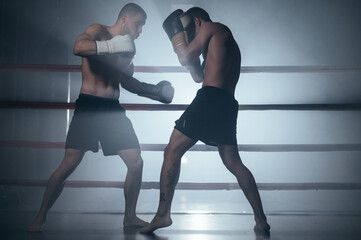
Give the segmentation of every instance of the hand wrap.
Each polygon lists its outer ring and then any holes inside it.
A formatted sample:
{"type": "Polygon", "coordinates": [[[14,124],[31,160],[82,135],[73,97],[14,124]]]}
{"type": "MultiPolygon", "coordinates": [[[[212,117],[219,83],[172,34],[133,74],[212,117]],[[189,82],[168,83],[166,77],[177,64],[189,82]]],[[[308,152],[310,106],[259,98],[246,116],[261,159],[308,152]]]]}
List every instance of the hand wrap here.
{"type": "Polygon", "coordinates": [[[177,47],[188,44],[187,35],[185,31],[185,27],[186,28],[190,25],[192,21],[191,17],[187,14],[184,13],[181,9],[177,9],[168,16],[164,21],[162,26],[172,43],[174,51],[177,47]]]}
{"type": "Polygon", "coordinates": [[[129,54],[130,53],[135,54],[135,45],[133,39],[128,35],[118,35],[106,41],[94,41],[96,42],[97,50],[97,54],[99,55],[106,54],[121,53],[125,53],[129,54]]]}

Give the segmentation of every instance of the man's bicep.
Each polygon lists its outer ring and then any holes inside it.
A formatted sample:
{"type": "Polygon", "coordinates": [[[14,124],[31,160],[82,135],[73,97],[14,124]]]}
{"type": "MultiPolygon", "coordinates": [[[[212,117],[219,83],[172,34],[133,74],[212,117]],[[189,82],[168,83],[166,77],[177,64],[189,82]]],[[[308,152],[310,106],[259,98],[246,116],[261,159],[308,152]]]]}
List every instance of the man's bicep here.
{"type": "Polygon", "coordinates": [[[90,26],[85,30],[85,31],[78,36],[76,41],[90,41],[101,40],[100,38],[101,28],[98,24],[94,24],[90,26]]]}
{"type": "Polygon", "coordinates": [[[129,65],[122,70],[123,73],[129,76],[133,76],[134,72],[134,65],[132,61],[129,65]]]}
{"type": "Polygon", "coordinates": [[[89,34],[85,32],[81,34],[76,38],[75,44],[80,42],[87,41],[94,41],[95,37],[91,35],[89,35],[89,34]]]}
{"type": "Polygon", "coordinates": [[[73,52],[75,55],[82,56],[82,57],[92,55],[96,53],[96,51],[95,40],[98,38],[100,29],[97,25],[93,25],[89,27],[82,33],[76,38],[73,48],[73,52]]]}

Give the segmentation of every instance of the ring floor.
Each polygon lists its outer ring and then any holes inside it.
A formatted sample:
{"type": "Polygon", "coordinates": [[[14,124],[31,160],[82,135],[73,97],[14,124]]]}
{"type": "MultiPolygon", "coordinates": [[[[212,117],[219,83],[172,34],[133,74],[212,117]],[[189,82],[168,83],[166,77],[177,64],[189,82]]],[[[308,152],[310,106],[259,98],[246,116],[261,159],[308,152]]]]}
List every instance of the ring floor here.
{"type": "MultiPolygon", "coordinates": [[[[167,228],[158,229],[154,235],[147,235],[139,234],[138,229],[125,229],[122,227],[123,215],[118,213],[111,214],[89,213],[62,213],[50,212],[46,222],[41,233],[28,233],[25,229],[35,216],[35,212],[22,212],[5,210],[7,211],[0,211],[0,240],[73,240],[146,240],[237,240],[241,239],[250,240],[266,239],[262,236],[256,236],[253,231],[253,215],[227,214],[172,214],[173,225],[167,228]]],[[[357,214],[334,214],[322,213],[320,214],[268,214],[268,220],[271,226],[271,236],[265,238],[276,240],[361,240],[361,215],[357,214]]],[[[138,216],[147,221],[152,220],[153,214],[139,214],[138,216]]]]}

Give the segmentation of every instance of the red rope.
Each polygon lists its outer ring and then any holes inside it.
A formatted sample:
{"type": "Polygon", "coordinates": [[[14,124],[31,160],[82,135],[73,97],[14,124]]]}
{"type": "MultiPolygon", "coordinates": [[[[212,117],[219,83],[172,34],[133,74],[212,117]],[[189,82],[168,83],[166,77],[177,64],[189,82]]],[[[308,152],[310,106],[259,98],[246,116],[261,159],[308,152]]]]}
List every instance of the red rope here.
{"type": "MultiPolygon", "coordinates": [[[[237,146],[239,151],[258,152],[314,152],[337,151],[361,151],[361,144],[241,144],[237,146]]],[[[57,142],[35,141],[0,141],[0,147],[23,148],[44,148],[61,149],[65,147],[65,142],[57,142]]],[[[166,144],[141,144],[141,149],[144,151],[164,151],[166,144]]],[[[219,151],[216,147],[201,144],[197,144],[190,149],[190,151],[219,151]]]]}
{"type": "MultiPolygon", "coordinates": [[[[242,67],[242,73],[306,73],[327,72],[350,71],[361,71],[361,65],[339,66],[333,66],[246,66],[242,67]]],[[[81,65],[52,65],[48,64],[44,65],[40,64],[0,64],[0,70],[7,70],[30,71],[60,72],[81,72],[81,65]]],[[[179,73],[188,72],[186,69],[180,66],[135,66],[135,72],[152,73],[179,73]]]]}
{"type": "MultiPolygon", "coordinates": [[[[0,70],[6,70],[29,71],[52,72],[81,72],[81,66],[79,65],[52,65],[30,64],[0,64],[0,70]]],[[[184,68],[180,66],[135,66],[135,71],[137,72],[150,73],[164,73],[168,72],[170,73],[183,72],[187,72],[188,71],[184,68]]]]}
{"type": "MultiPolygon", "coordinates": [[[[245,105],[239,105],[239,110],[259,110],[257,111],[266,110],[312,110],[341,111],[357,111],[361,110],[361,104],[356,103],[354,104],[267,104],[259,105],[255,104],[245,105]]],[[[34,102],[12,101],[2,101],[0,104],[0,108],[15,108],[48,109],[75,109],[75,103],[59,102],[34,102]]],[[[188,105],[184,104],[121,104],[125,109],[130,110],[160,111],[182,111],[186,109],[188,105]]]]}
{"type": "Polygon", "coordinates": [[[0,70],[10,70],[27,71],[31,71],[50,72],[81,72],[81,66],[79,65],[51,65],[31,64],[0,64],[0,70]]]}
{"type": "MultiPolygon", "coordinates": [[[[0,102],[0,108],[18,108],[45,109],[74,109],[75,107],[75,103],[59,102],[31,102],[9,101],[2,101],[4,102],[0,102]]],[[[174,104],[170,105],[162,104],[121,104],[121,106],[128,110],[143,110],[148,111],[146,110],[155,111],[170,111],[185,110],[188,105],[180,104],[174,104]]]]}

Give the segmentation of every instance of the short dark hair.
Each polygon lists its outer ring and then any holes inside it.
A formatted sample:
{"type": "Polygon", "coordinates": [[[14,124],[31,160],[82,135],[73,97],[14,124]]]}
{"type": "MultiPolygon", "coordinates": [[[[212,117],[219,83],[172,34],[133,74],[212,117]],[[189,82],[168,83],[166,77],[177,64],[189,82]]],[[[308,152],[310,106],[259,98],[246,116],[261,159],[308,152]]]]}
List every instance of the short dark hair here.
{"type": "Polygon", "coordinates": [[[195,17],[201,19],[206,22],[211,21],[211,20],[208,13],[203,9],[199,7],[193,7],[189,9],[188,9],[186,13],[193,17],[193,18],[195,17]]]}
{"type": "Polygon", "coordinates": [[[126,15],[127,16],[133,16],[139,13],[143,14],[146,19],[147,17],[147,15],[143,8],[138,5],[134,3],[128,3],[123,7],[119,13],[118,18],[119,20],[122,16],[126,15]]]}

